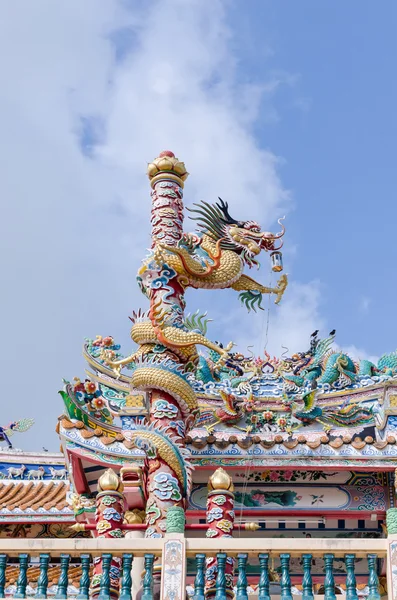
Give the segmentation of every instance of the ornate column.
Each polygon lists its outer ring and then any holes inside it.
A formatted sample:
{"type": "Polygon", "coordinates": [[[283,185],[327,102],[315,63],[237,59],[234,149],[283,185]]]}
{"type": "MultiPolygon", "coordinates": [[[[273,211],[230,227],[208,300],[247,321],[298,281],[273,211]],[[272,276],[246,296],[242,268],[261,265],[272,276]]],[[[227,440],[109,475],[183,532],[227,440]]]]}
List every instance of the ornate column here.
{"type": "MultiPolygon", "coordinates": [[[[234,486],[231,478],[225,470],[219,467],[210,478],[208,484],[208,490],[206,519],[208,524],[208,528],[205,536],[211,538],[220,537],[232,537],[235,516],[234,509],[234,486]]],[[[216,594],[216,584],[218,572],[217,559],[214,557],[207,559],[206,563],[205,586],[205,595],[207,600],[212,600],[216,594]]],[[[224,572],[226,580],[226,593],[230,598],[234,598],[233,586],[234,562],[232,558],[228,557],[225,564],[224,572]]]]}
{"type": "MultiPolygon", "coordinates": [[[[158,342],[146,356],[146,360],[154,360],[157,369],[165,366],[162,374],[163,382],[160,387],[153,379],[145,385],[149,395],[149,422],[152,427],[163,432],[181,447],[187,431],[193,425],[194,419],[186,405],[179,400],[178,393],[174,394],[166,392],[170,387],[170,372],[180,372],[184,367],[190,355],[181,348],[173,348],[163,337],[163,330],[168,327],[183,327],[185,303],[183,281],[175,271],[167,265],[162,253],[165,246],[176,247],[183,237],[183,185],[188,175],[184,164],[170,151],[163,151],[148,167],[148,176],[151,184],[152,209],[151,214],[152,236],[152,251],[138,273],[138,282],[143,292],[150,300],[149,318],[157,336],[158,342]]],[[[184,507],[184,490],[171,461],[164,459],[160,452],[147,453],[148,458],[146,520],[147,524],[146,537],[158,537],[164,535],[166,527],[166,514],[169,507],[174,506],[184,507]]]]}
{"type": "MultiPolygon", "coordinates": [[[[123,522],[124,506],[123,486],[115,472],[111,469],[107,469],[98,480],[98,491],[96,499],[96,511],[95,515],[96,533],[96,537],[113,539],[123,537],[121,526],[123,522]]],[[[109,573],[110,583],[110,595],[112,599],[117,599],[119,594],[121,558],[117,557],[111,557],[109,573]]],[[[101,556],[93,559],[94,567],[93,576],[91,581],[90,598],[99,598],[103,568],[103,561],[101,556]]]]}
{"type": "MultiPolygon", "coordinates": [[[[386,520],[388,544],[387,569],[387,585],[390,597],[393,598],[397,598],[397,578],[395,574],[397,566],[397,508],[388,508],[386,515],[386,520]]],[[[373,580],[377,579],[377,575],[376,571],[377,561],[372,558],[371,561],[370,578],[373,580]]],[[[391,480],[394,485],[394,492],[393,496],[394,502],[396,505],[397,487],[397,468],[391,480]]],[[[375,594],[374,600],[378,600],[375,594]]],[[[374,589],[377,586],[373,585],[374,589]]],[[[372,595],[369,599],[372,600],[372,595]]]]}

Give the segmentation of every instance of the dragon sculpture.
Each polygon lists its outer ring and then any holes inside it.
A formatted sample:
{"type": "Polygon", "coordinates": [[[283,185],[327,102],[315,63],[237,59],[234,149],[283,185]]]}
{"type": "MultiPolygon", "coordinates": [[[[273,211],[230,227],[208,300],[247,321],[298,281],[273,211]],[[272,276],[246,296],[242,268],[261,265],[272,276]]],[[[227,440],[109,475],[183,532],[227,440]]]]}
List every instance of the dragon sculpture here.
{"type": "Polygon", "coordinates": [[[325,430],[331,429],[332,425],[347,426],[367,425],[373,422],[374,416],[372,407],[367,408],[355,403],[351,404],[346,403],[336,410],[329,408],[323,409],[317,405],[317,388],[304,394],[302,398],[304,408],[295,408],[292,415],[303,424],[312,424],[315,420],[324,425],[325,430]]]}
{"type": "Polygon", "coordinates": [[[190,211],[198,226],[198,233],[183,233],[183,185],[188,175],[184,165],[170,151],[165,151],[147,167],[152,189],[152,247],[137,274],[138,285],[151,304],[147,312],[138,311],[132,315],[131,339],[138,345],[138,350],[126,358],[120,358],[114,350],[104,348],[100,359],[119,377],[127,377],[120,372],[125,366],[132,373],[128,379],[133,389],[147,392],[149,396],[149,425],[140,423],[131,434],[135,445],[147,451],[148,465],[147,488],[147,536],[161,536],[164,532],[166,511],[170,505],[184,506],[188,483],[181,480],[181,473],[187,473],[187,460],[184,454],[175,449],[183,446],[184,437],[193,426],[199,412],[197,398],[189,379],[196,371],[200,361],[197,346],[203,346],[216,355],[218,373],[230,359],[231,342],[224,347],[209,340],[205,334],[204,320],[184,316],[185,302],[184,295],[187,288],[202,289],[233,289],[240,293],[240,299],[250,311],[261,307],[262,294],[274,294],[276,303],[280,302],[287,285],[287,277],[283,274],[275,287],[266,287],[243,273],[244,267],[259,266],[257,258],[261,251],[276,252],[281,248],[284,226],[278,235],[262,231],[256,222],[239,220],[231,217],[227,203],[220,199],[213,205],[203,201],[190,211]],[[173,445],[174,451],[161,454],[156,438],[159,434],[173,445]]]}
{"type": "Polygon", "coordinates": [[[309,386],[317,386],[326,389],[343,389],[367,377],[380,376],[391,377],[397,373],[397,352],[383,355],[379,360],[377,365],[367,360],[363,360],[357,363],[344,352],[333,350],[332,346],[335,338],[335,330],[327,338],[319,340],[316,332],[312,336],[309,350],[295,354],[290,358],[283,359],[279,369],[285,384],[285,392],[294,393],[309,386]]]}

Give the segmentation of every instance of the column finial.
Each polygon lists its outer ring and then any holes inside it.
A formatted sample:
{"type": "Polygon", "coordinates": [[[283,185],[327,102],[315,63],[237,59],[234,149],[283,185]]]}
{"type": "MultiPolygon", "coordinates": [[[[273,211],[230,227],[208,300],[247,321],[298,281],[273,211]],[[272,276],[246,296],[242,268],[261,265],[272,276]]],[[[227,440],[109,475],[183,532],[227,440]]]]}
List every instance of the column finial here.
{"type": "Polygon", "coordinates": [[[175,156],[173,152],[169,150],[160,152],[159,156],[152,161],[154,162],[148,163],[147,172],[152,188],[156,183],[156,182],[162,179],[170,179],[177,182],[183,189],[184,183],[189,174],[186,169],[185,164],[177,158],[175,156]]]}

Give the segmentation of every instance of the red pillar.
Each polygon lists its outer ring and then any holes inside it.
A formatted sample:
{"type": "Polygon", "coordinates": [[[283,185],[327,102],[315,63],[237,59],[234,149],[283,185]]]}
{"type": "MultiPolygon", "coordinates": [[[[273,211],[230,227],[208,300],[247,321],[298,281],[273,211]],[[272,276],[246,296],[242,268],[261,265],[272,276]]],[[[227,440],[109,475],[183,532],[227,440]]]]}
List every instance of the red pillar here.
{"type": "MultiPolygon", "coordinates": [[[[232,537],[234,526],[235,515],[234,508],[234,486],[231,478],[225,470],[218,468],[210,478],[208,484],[208,491],[206,517],[208,526],[206,537],[212,538],[227,537],[232,537]]],[[[207,559],[206,565],[205,592],[207,600],[212,600],[215,595],[215,587],[217,572],[217,562],[215,557],[207,559]]],[[[229,597],[234,598],[233,585],[234,563],[233,559],[228,557],[225,570],[226,580],[226,592],[229,597]]]]}
{"type": "MultiPolygon", "coordinates": [[[[98,480],[98,491],[96,499],[96,512],[95,516],[96,530],[96,537],[102,538],[115,539],[123,537],[124,535],[121,528],[123,521],[125,502],[123,494],[123,485],[115,472],[111,469],[107,469],[98,480]]],[[[110,569],[110,594],[112,599],[118,599],[119,591],[121,561],[121,557],[113,557],[110,569]]],[[[99,594],[100,584],[102,572],[102,559],[100,556],[93,559],[94,565],[94,570],[91,582],[90,598],[97,598],[99,594]]],[[[111,544],[108,551],[111,553],[111,544]]]]}

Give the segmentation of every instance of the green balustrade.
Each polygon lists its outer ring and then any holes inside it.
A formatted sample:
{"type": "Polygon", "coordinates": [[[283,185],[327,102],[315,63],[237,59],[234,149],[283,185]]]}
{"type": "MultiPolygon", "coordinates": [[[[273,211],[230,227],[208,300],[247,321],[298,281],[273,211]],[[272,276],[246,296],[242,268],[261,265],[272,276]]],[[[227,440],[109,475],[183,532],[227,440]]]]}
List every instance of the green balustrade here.
{"type": "Polygon", "coordinates": [[[377,573],[377,560],[378,558],[376,554],[367,554],[368,568],[369,573],[368,582],[369,594],[367,600],[381,600],[381,597],[379,593],[379,581],[377,573]]]}
{"type": "Polygon", "coordinates": [[[80,556],[82,573],[79,584],[79,592],[75,600],[89,600],[90,575],[90,563],[91,557],[87,554],[83,554],[80,556]]]}
{"type": "Polygon", "coordinates": [[[290,554],[286,553],[280,555],[281,571],[281,578],[280,582],[281,594],[281,600],[293,600],[292,595],[291,585],[290,570],[289,565],[290,567],[290,554]]]}
{"type": "Polygon", "coordinates": [[[40,554],[39,560],[40,572],[39,577],[37,583],[37,590],[35,598],[40,599],[47,598],[48,578],[48,570],[50,558],[50,554],[46,553],[42,553],[44,554],[40,554]]]}
{"type": "Polygon", "coordinates": [[[333,570],[334,555],[329,553],[330,554],[324,554],[323,558],[324,558],[325,569],[324,592],[324,600],[336,600],[335,589],[335,583],[334,579],[333,570]]]}
{"type": "Polygon", "coordinates": [[[194,589],[195,591],[194,596],[194,600],[205,600],[204,587],[205,589],[205,558],[206,558],[204,554],[196,554],[196,575],[194,585],[194,589]]]}
{"type": "Polygon", "coordinates": [[[102,570],[98,600],[110,600],[111,596],[110,595],[110,569],[112,558],[112,554],[108,553],[102,554],[102,570]]]}
{"type": "Polygon", "coordinates": [[[153,577],[153,572],[154,554],[145,554],[144,559],[144,565],[145,571],[142,585],[143,587],[143,591],[141,600],[153,600],[153,584],[154,586],[153,577]]]}
{"type": "Polygon", "coordinates": [[[303,569],[302,592],[302,600],[313,600],[314,598],[313,589],[313,585],[311,572],[312,560],[312,554],[303,554],[302,557],[303,569]]]}
{"type": "Polygon", "coordinates": [[[358,600],[358,597],[356,589],[355,564],[355,554],[345,554],[346,578],[346,600],[358,600]]]}
{"type": "Polygon", "coordinates": [[[131,571],[133,559],[133,554],[123,554],[122,561],[122,574],[121,589],[120,593],[119,600],[132,600],[132,596],[131,592],[132,584],[131,571]]]}
{"type": "Polygon", "coordinates": [[[246,570],[247,564],[248,554],[238,554],[237,558],[238,560],[238,571],[236,600],[248,600],[247,587],[248,584],[246,570]]]}
{"type": "Polygon", "coordinates": [[[261,553],[258,558],[259,558],[260,571],[259,588],[259,593],[258,600],[270,600],[270,584],[268,564],[269,564],[269,554],[265,553],[261,553]]]}
{"type": "Polygon", "coordinates": [[[27,573],[29,558],[29,554],[19,554],[19,574],[17,582],[17,587],[15,595],[14,593],[14,598],[26,598],[27,577],[27,573]]]}
{"type": "Polygon", "coordinates": [[[226,577],[225,573],[226,561],[227,557],[226,553],[217,553],[217,571],[215,600],[226,600],[226,577]]]}
{"type": "Polygon", "coordinates": [[[57,586],[57,590],[55,596],[56,600],[57,599],[67,600],[68,578],[68,573],[70,561],[70,555],[66,554],[61,554],[60,559],[60,575],[57,586]]]}
{"type": "Polygon", "coordinates": [[[8,558],[6,554],[0,554],[0,598],[4,598],[6,582],[6,574],[7,558],[8,558]]]}

